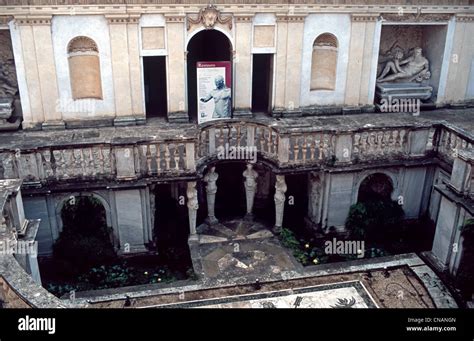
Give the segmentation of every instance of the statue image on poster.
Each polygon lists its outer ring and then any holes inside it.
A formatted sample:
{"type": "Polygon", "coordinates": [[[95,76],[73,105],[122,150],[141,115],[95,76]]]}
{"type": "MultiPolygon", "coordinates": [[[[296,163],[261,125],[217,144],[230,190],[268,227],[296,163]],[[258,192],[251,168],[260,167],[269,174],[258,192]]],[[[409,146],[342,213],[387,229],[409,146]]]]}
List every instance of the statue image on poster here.
{"type": "Polygon", "coordinates": [[[198,63],[197,73],[198,89],[198,122],[201,123],[218,119],[222,119],[231,118],[231,113],[232,103],[231,98],[232,94],[231,89],[225,80],[228,79],[230,68],[225,67],[228,65],[219,65],[227,62],[216,62],[214,63],[198,63]]]}

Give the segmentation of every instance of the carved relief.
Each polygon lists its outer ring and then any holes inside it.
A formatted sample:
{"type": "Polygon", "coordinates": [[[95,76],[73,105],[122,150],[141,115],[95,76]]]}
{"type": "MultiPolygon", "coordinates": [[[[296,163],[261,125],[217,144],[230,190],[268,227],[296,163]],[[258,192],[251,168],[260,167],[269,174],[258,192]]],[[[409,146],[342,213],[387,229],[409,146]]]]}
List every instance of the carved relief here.
{"type": "Polygon", "coordinates": [[[403,13],[403,15],[395,14],[382,14],[382,18],[387,21],[400,22],[438,22],[449,21],[452,15],[448,14],[422,14],[419,10],[418,13],[403,13]]]}
{"type": "Polygon", "coordinates": [[[191,25],[197,25],[201,24],[207,29],[212,29],[218,23],[223,25],[227,25],[228,29],[231,30],[232,28],[232,16],[222,16],[220,12],[214,5],[210,4],[206,7],[201,9],[196,19],[188,15],[187,22],[187,28],[188,32],[191,28],[191,25]]]}
{"type": "Polygon", "coordinates": [[[431,73],[429,69],[429,62],[427,58],[423,56],[422,48],[416,47],[409,52],[405,52],[400,48],[395,47],[380,59],[386,61],[381,73],[377,79],[378,82],[402,81],[407,82],[421,82],[431,78],[431,73]]]}

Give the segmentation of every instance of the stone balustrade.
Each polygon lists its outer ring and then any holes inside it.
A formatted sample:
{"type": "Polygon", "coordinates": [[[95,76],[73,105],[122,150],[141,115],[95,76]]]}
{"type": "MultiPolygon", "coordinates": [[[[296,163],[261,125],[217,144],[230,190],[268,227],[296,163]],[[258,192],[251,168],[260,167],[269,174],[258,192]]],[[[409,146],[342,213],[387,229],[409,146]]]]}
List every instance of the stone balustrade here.
{"type": "Polygon", "coordinates": [[[231,151],[237,152],[236,159],[242,158],[242,152],[247,152],[252,149],[262,158],[281,168],[300,166],[311,167],[324,165],[337,166],[377,161],[406,160],[429,156],[437,152],[443,160],[452,164],[457,151],[472,147],[473,143],[472,138],[443,125],[427,125],[388,127],[370,127],[345,129],[333,127],[329,131],[318,127],[290,127],[253,121],[232,121],[211,122],[187,136],[174,139],[145,141],[128,139],[132,142],[78,143],[67,145],[58,145],[24,149],[0,149],[0,178],[21,178],[26,185],[39,185],[52,182],[101,180],[110,181],[137,180],[141,178],[191,176],[196,175],[196,169],[205,164],[206,160],[233,158],[231,151]]]}
{"type": "Polygon", "coordinates": [[[278,133],[272,128],[265,125],[252,122],[222,122],[211,124],[204,127],[199,134],[198,145],[200,158],[209,157],[219,157],[219,153],[225,152],[233,148],[239,150],[242,148],[255,148],[261,154],[271,159],[276,159],[278,152],[278,133]]]}
{"type": "Polygon", "coordinates": [[[322,163],[331,158],[334,154],[335,148],[334,149],[336,136],[330,133],[324,132],[314,132],[316,133],[294,134],[286,136],[282,140],[288,139],[288,157],[282,152],[279,160],[284,164],[286,160],[290,164],[307,164],[322,163]]]}
{"type": "Polygon", "coordinates": [[[177,174],[195,170],[194,161],[194,142],[185,140],[178,141],[145,142],[127,145],[100,144],[94,145],[81,145],[39,148],[34,150],[3,150],[0,154],[0,172],[1,178],[20,178],[27,184],[43,183],[48,182],[74,180],[95,180],[99,179],[114,180],[127,180],[165,174],[177,174]]]}
{"type": "Polygon", "coordinates": [[[436,148],[439,156],[441,158],[446,162],[453,163],[459,152],[459,151],[472,148],[474,145],[474,139],[463,134],[450,128],[444,126],[439,129],[439,134],[436,148]]]}

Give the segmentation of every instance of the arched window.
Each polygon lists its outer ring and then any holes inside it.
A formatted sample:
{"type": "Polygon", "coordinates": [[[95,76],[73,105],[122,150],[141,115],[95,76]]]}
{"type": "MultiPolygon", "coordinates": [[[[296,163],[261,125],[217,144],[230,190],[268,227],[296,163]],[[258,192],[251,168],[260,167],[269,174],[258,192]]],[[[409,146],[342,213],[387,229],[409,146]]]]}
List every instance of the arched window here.
{"type": "Polygon", "coordinates": [[[71,83],[72,95],[73,99],[78,99],[91,98],[102,99],[102,94],[100,68],[99,52],[96,44],[91,38],[80,36],[72,39],[69,43],[67,48],[71,83]]]}
{"type": "Polygon", "coordinates": [[[335,88],[337,63],[338,51],[338,43],[337,38],[333,35],[325,32],[317,37],[313,45],[311,71],[311,90],[334,90],[335,88]]]}

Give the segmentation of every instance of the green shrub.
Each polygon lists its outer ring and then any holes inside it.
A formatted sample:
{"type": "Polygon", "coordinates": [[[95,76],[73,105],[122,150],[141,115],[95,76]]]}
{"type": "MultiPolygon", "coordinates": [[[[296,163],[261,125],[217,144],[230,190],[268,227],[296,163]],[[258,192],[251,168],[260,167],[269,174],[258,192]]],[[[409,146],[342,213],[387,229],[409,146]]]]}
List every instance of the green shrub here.
{"type": "Polygon", "coordinates": [[[373,201],[361,202],[351,206],[345,225],[347,230],[351,232],[351,238],[358,239],[362,239],[368,242],[392,242],[400,239],[403,234],[403,221],[404,213],[402,208],[396,201],[388,200],[373,201]]]}

